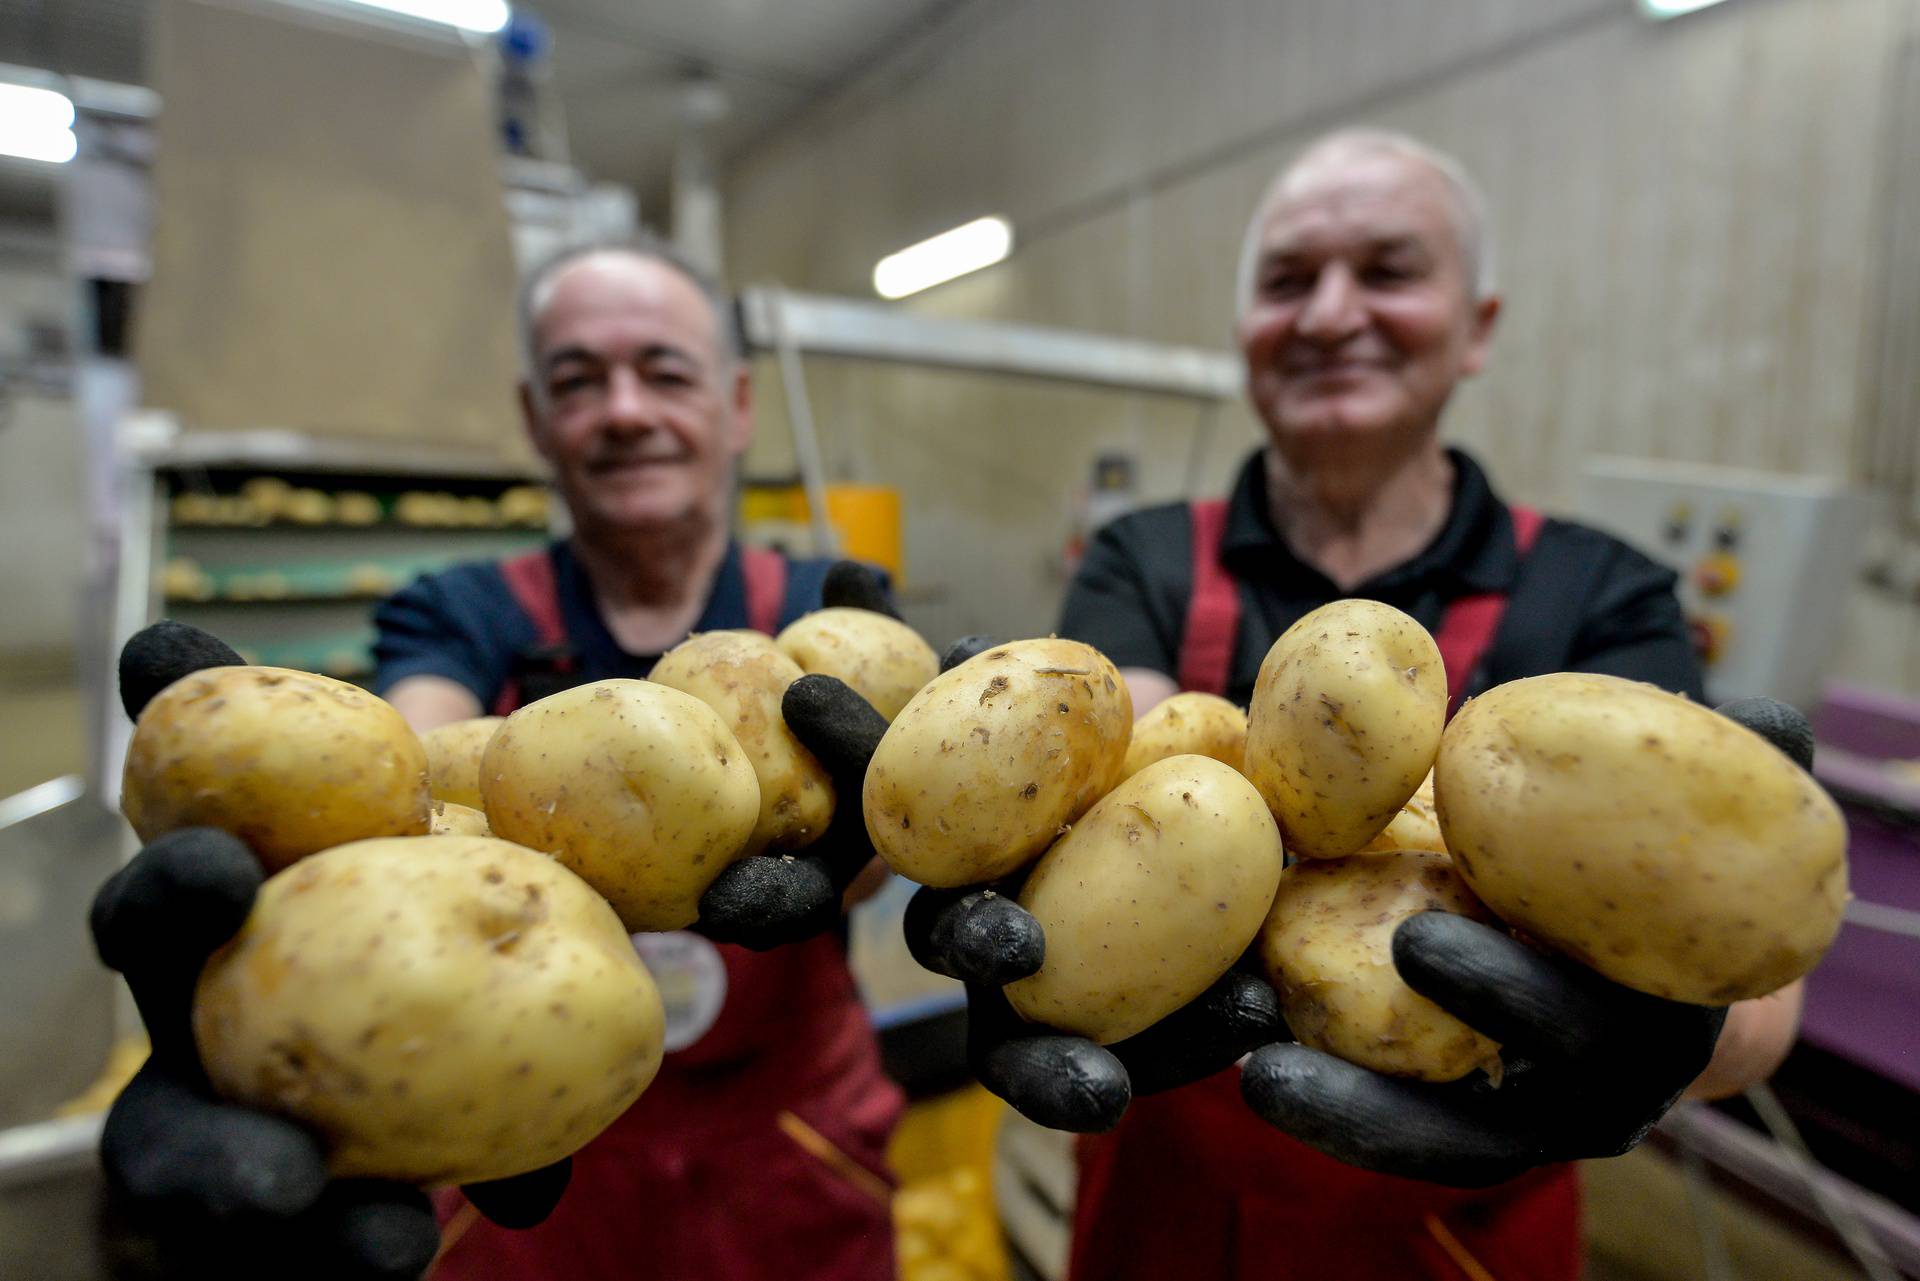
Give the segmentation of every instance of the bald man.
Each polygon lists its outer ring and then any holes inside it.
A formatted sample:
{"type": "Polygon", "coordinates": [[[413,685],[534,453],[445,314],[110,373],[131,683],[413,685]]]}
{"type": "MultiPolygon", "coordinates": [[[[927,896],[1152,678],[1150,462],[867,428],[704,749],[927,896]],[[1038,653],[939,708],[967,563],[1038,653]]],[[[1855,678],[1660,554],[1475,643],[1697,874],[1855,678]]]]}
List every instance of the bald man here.
{"type": "MultiPolygon", "coordinates": [[[[1243,251],[1236,326],[1249,399],[1268,433],[1224,502],[1168,505],[1127,516],[1097,534],[1066,598],[1058,633],[1096,645],[1124,670],[1140,713],[1179,689],[1219,692],[1246,706],[1267,649],[1302,614],[1343,596],[1377,599],[1409,612],[1438,638],[1454,702],[1496,683],[1551,671],[1585,670],[1649,681],[1700,700],[1703,685],[1668,571],[1605,534],[1504,503],[1475,459],[1441,443],[1442,418],[1454,388],[1486,366],[1500,309],[1481,197],[1458,164],[1403,135],[1345,130],[1310,145],[1276,177],[1252,216],[1243,251]]],[[[1631,1146],[1683,1088],[1715,1097],[1767,1076],[1792,1045],[1800,1000],[1799,987],[1710,1016],[1661,1007],[1648,1013],[1646,1054],[1662,1063],[1620,1104],[1596,1081],[1556,1086],[1556,1107],[1605,1120],[1576,1136],[1550,1116],[1521,1115],[1528,1082],[1486,1099],[1412,1093],[1293,1044],[1263,1048],[1244,1069],[1135,1101],[1113,1133],[1086,1141],[1074,1247],[1073,1281],[1160,1277],[1577,1278],[1581,1264],[1577,1185],[1556,1154],[1599,1155],[1631,1146]],[[1671,1015],[1671,1055],[1653,1028],[1671,1015]]]]}

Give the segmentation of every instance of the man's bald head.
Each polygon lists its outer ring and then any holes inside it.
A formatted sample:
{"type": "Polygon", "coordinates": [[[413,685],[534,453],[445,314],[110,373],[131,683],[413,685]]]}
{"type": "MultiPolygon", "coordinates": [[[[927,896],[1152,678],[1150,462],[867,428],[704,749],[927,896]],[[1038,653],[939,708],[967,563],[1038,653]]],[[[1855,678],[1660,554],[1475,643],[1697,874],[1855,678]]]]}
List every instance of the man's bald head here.
{"type": "Polygon", "coordinates": [[[1459,161],[1407,135],[1384,130],[1354,128],[1335,131],[1308,144],[1274,177],[1254,210],[1244,238],[1236,291],[1236,312],[1244,315],[1252,296],[1263,228],[1275,207],[1292,194],[1357,162],[1393,158],[1432,175],[1444,190],[1458,242],[1463,273],[1477,299],[1496,293],[1494,252],[1482,193],[1459,161]]]}

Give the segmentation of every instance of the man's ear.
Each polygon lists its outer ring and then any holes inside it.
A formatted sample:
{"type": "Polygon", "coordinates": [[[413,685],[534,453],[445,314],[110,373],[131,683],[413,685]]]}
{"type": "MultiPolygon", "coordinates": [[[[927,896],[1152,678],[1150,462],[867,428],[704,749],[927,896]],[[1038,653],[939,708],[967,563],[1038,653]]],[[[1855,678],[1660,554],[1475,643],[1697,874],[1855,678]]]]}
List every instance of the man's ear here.
{"type": "Polygon", "coordinates": [[[750,370],[744,356],[735,365],[730,398],[732,409],[732,436],[729,442],[732,455],[737,457],[743,454],[751,444],[754,430],[753,400],[750,370]]]}
{"type": "Polygon", "coordinates": [[[1476,375],[1483,370],[1491,345],[1492,339],[1502,307],[1503,299],[1496,293],[1479,298],[1472,305],[1471,326],[1466,354],[1463,364],[1463,372],[1468,375],[1476,375]]]}
{"type": "Polygon", "coordinates": [[[541,412],[538,398],[529,380],[523,378],[518,385],[518,396],[523,426],[530,442],[540,456],[551,461],[551,456],[545,418],[541,412]]]}

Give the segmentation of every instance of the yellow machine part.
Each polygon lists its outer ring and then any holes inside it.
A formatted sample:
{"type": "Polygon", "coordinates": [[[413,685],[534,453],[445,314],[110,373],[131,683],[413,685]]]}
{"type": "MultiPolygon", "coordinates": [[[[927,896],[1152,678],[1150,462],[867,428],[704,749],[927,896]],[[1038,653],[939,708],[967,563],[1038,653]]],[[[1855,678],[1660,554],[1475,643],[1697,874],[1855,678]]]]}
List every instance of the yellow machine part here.
{"type": "Polygon", "coordinates": [[[888,1158],[901,1182],[893,1203],[900,1281],[1008,1281],[1010,1270],[993,1198],[992,1168],[995,1139],[1006,1105],[980,1087],[972,1086],[910,1106],[891,1141],[888,1158]]]}

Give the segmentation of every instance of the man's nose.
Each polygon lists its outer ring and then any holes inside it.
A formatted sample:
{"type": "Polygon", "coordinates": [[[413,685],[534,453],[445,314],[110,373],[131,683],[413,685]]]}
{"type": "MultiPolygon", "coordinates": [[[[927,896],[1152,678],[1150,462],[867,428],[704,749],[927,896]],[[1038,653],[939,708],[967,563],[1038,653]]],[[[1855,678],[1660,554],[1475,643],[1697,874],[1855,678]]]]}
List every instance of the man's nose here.
{"type": "Polygon", "coordinates": [[[605,406],[607,420],[610,424],[634,427],[652,426],[654,403],[653,398],[637,372],[624,366],[616,366],[610,371],[605,406]]]}
{"type": "Polygon", "coordinates": [[[1342,263],[1327,265],[1320,273],[1296,324],[1296,330],[1301,336],[1314,341],[1337,342],[1352,336],[1363,326],[1364,318],[1357,283],[1350,272],[1342,263]]]}

